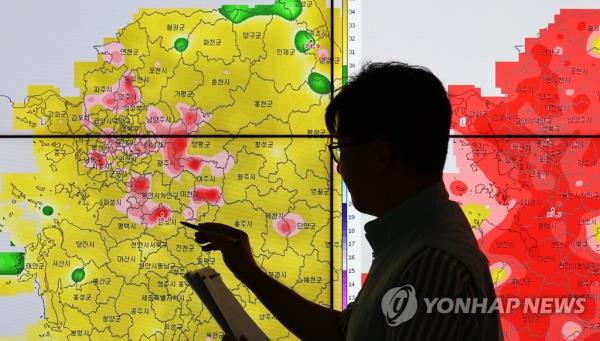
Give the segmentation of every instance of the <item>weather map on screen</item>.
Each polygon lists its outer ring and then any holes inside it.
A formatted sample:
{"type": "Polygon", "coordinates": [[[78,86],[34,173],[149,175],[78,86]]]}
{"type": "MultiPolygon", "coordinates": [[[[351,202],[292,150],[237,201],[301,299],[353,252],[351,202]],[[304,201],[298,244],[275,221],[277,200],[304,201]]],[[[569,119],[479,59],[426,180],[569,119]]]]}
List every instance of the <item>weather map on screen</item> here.
{"type": "MultiPolygon", "coordinates": [[[[443,179],[451,199],[460,204],[487,259],[498,298],[529,298],[539,306],[542,298],[584,298],[584,311],[569,311],[567,307],[549,306],[535,313],[522,307],[500,313],[505,340],[578,340],[598,338],[600,242],[600,183],[598,177],[600,166],[600,9],[561,9],[545,20],[535,36],[521,36],[516,46],[507,46],[515,53],[512,61],[496,60],[493,78],[500,95],[483,95],[481,86],[474,83],[457,85],[449,76],[445,80],[453,109],[451,140],[443,179]]],[[[344,260],[349,263],[346,302],[352,301],[367,275],[371,257],[367,242],[358,236],[364,233],[360,228],[369,217],[361,216],[352,206],[350,197],[344,204],[344,235],[347,239],[348,252],[344,260]]],[[[473,44],[473,51],[495,43],[491,37],[489,43],[473,44]]],[[[425,58],[404,48],[406,55],[397,57],[425,58]]],[[[492,26],[486,28],[501,33],[509,29],[492,26]]],[[[449,35],[460,27],[448,27],[449,35]]],[[[446,68],[458,67],[449,63],[446,68]]]]}
{"type": "MultiPolygon", "coordinates": [[[[104,6],[122,6],[125,20],[100,8],[77,9],[75,4],[56,2],[62,11],[51,12],[54,24],[87,14],[91,24],[68,29],[85,31],[109,22],[110,33],[65,42],[85,51],[84,57],[64,56],[74,74],[66,81],[51,57],[66,47],[61,34],[22,38],[6,26],[0,38],[16,35],[20,51],[35,45],[45,46],[36,60],[25,54],[11,53],[0,55],[0,70],[5,73],[0,92],[0,339],[221,339],[223,333],[182,277],[186,271],[209,265],[215,267],[257,324],[273,339],[294,338],[226,268],[218,253],[202,252],[194,242],[192,232],[179,226],[178,221],[219,221],[248,232],[256,260],[268,274],[312,301],[339,309],[354,299],[368,273],[371,255],[360,233],[367,218],[354,210],[326,147],[329,140],[322,116],[332,92],[360,68],[361,39],[375,39],[361,35],[361,10],[373,4],[362,1],[297,0],[189,2],[178,0],[167,6],[148,0],[148,7],[105,0],[104,6]],[[105,18],[88,16],[95,10],[105,18]]],[[[451,199],[459,202],[487,258],[498,297],[584,297],[585,311],[578,313],[550,314],[528,313],[520,309],[500,314],[506,340],[558,339],[577,340],[599,336],[600,186],[597,177],[600,167],[600,9],[562,9],[545,18],[536,35],[523,34],[511,61],[497,57],[492,77],[499,94],[489,95],[480,83],[444,79],[453,108],[452,136],[444,178],[451,199]]],[[[5,11],[24,23],[24,9],[5,11]]],[[[421,51],[405,49],[406,53],[426,60],[421,51]]],[[[439,26],[419,26],[439,35],[439,26]]],[[[445,27],[447,35],[458,28],[445,27]]]]}
{"type": "Polygon", "coordinates": [[[502,317],[503,330],[509,339],[534,338],[538,335],[550,335],[571,340],[597,334],[598,289],[600,253],[598,231],[600,227],[600,209],[598,173],[600,156],[600,139],[589,137],[600,134],[600,32],[600,10],[561,10],[549,26],[540,30],[538,38],[527,38],[517,61],[496,63],[496,83],[505,97],[484,97],[474,86],[448,86],[454,110],[453,128],[460,134],[473,136],[453,141],[460,174],[446,174],[445,179],[453,200],[460,201],[482,249],[490,261],[490,268],[498,295],[517,297],[585,297],[585,311],[578,314],[532,314],[525,311],[506,312],[502,317]],[[503,138],[486,138],[481,135],[509,135],[503,138]]]}
{"type": "Polygon", "coordinates": [[[333,250],[333,209],[335,189],[323,115],[334,82],[341,83],[341,48],[332,46],[332,5],[327,1],[276,0],[269,4],[220,4],[199,8],[138,8],[125,25],[114,27],[114,36],[88,42],[90,61],[73,60],[76,96],[65,95],[54,85],[29,84],[25,98],[1,97],[10,101],[11,126],[3,128],[3,142],[24,153],[23,159],[7,150],[1,154],[0,220],[0,337],[115,339],[222,339],[223,333],[182,276],[186,271],[210,265],[222,273],[225,282],[260,327],[273,339],[294,338],[226,268],[218,253],[203,252],[193,239],[193,232],[178,223],[218,221],[248,232],[256,260],[267,273],[306,298],[326,306],[335,306],[333,250]]]}

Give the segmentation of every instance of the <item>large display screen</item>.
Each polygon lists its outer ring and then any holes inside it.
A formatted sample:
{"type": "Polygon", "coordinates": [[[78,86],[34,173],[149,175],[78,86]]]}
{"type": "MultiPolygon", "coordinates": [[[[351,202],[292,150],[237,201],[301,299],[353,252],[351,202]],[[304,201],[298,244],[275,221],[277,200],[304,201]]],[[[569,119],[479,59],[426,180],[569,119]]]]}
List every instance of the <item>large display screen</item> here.
{"type": "Polygon", "coordinates": [[[334,242],[334,214],[339,221],[340,180],[335,180],[323,116],[333,86],[342,84],[342,46],[332,47],[334,14],[341,25],[341,9],[334,11],[328,1],[277,0],[259,3],[240,2],[142,1],[127,4],[117,1],[81,5],[65,1],[45,4],[29,1],[3,4],[2,25],[3,46],[25,46],[18,54],[2,56],[2,150],[0,154],[0,337],[23,337],[27,339],[222,339],[222,331],[185,280],[183,273],[206,266],[215,267],[240,303],[271,339],[294,338],[228,270],[217,252],[203,252],[194,241],[194,231],[179,225],[179,221],[224,223],[248,232],[256,261],[265,272],[313,302],[334,307],[342,292],[334,287],[336,262],[341,260],[340,242],[334,242]]]}
{"type": "Polygon", "coordinates": [[[309,300],[340,310],[355,299],[369,270],[372,255],[364,236],[363,224],[372,218],[355,210],[327,148],[330,138],[324,124],[324,111],[335,89],[345,84],[366,60],[398,60],[429,67],[445,83],[453,108],[451,139],[443,178],[451,198],[460,204],[488,261],[498,298],[536,299],[585,298],[584,311],[526,310],[523,306],[500,313],[505,340],[578,340],[599,338],[600,198],[600,5],[585,0],[548,3],[516,0],[488,3],[466,0],[429,2],[301,0],[161,1],[155,0],[86,2],[22,0],[0,4],[0,118],[0,339],[94,339],[221,339],[224,334],[183,277],[184,272],[206,266],[215,268],[249,314],[271,339],[295,339],[226,267],[218,252],[203,252],[179,221],[224,223],[248,232],[257,264],[267,273],[309,300]]]}
{"type": "MultiPolygon", "coordinates": [[[[600,251],[600,184],[598,180],[600,164],[600,5],[595,2],[574,0],[557,2],[521,1],[481,2],[461,0],[449,2],[388,2],[384,8],[362,1],[360,19],[349,19],[362,28],[355,33],[362,43],[354,49],[363,55],[356,60],[382,60],[395,59],[428,66],[447,86],[453,109],[451,140],[443,179],[451,199],[460,204],[487,259],[497,295],[505,303],[511,301],[520,304],[500,311],[505,340],[593,340],[599,337],[598,294],[600,251]],[[577,298],[585,302],[582,310],[573,304],[577,298]]],[[[362,215],[353,208],[350,196],[344,201],[347,272],[346,304],[354,299],[369,269],[372,254],[361,227],[372,217],[362,215]]]]}

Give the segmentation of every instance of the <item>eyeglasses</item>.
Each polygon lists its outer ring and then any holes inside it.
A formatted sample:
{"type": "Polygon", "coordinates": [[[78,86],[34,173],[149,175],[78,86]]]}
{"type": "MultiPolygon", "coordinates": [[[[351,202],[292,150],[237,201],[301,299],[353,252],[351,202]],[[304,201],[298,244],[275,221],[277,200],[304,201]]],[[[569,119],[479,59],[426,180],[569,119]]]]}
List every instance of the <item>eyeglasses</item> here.
{"type": "Polygon", "coordinates": [[[340,158],[341,154],[341,148],[349,146],[363,144],[367,142],[352,142],[340,144],[341,143],[333,142],[328,144],[328,148],[331,153],[333,160],[337,163],[339,163],[340,158]]]}

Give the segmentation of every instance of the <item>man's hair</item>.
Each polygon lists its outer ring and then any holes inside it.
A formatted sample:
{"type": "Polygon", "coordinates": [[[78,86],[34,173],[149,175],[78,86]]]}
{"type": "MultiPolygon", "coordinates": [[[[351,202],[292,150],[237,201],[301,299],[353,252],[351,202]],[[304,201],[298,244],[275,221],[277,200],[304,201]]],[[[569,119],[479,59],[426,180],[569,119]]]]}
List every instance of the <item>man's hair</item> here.
{"type": "Polygon", "coordinates": [[[346,137],[365,142],[378,138],[385,139],[391,143],[403,166],[410,170],[436,176],[441,176],[446,159],[452,111],[445,88],[439,79],[426,68],[398,62],[367,63],[357,75],[351,78],[349,82],[341,87],[326,109],[325,119],[328,130],[335,137],[346,137]]]}

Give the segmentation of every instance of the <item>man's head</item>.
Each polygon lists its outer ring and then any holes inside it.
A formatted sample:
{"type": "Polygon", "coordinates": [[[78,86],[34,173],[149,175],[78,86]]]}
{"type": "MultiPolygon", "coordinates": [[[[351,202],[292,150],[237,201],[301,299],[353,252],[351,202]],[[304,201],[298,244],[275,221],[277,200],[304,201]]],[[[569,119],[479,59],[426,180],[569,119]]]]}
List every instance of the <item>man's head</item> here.
{"type": "Polygon", "coordinates": [[[369,63],[339,91],[328,106],[326,112],[326,122],[328,129],[340,145],[341,154],[338,169],[348,187],[357,208],[364,212],[377,215],[384,205],[390,205],[394,195],[409,196],[421,187],[441,179],[447,151],[451,116],[451,107],[444,87],[438,78],[425,68],[397,62],[383,63],[369,63]]]}

